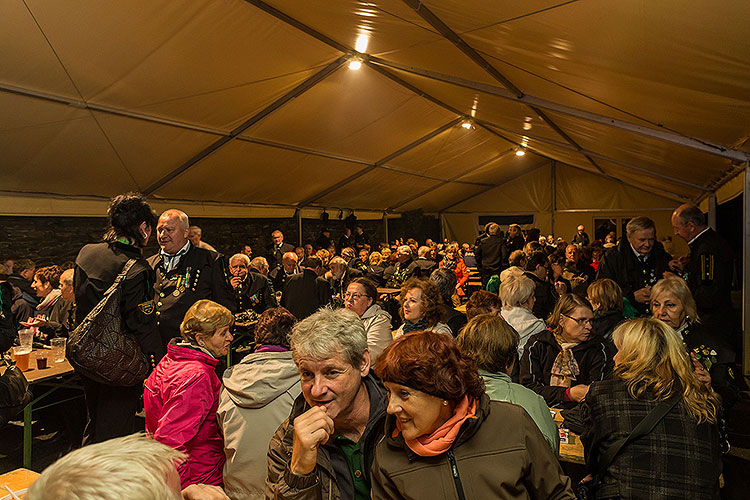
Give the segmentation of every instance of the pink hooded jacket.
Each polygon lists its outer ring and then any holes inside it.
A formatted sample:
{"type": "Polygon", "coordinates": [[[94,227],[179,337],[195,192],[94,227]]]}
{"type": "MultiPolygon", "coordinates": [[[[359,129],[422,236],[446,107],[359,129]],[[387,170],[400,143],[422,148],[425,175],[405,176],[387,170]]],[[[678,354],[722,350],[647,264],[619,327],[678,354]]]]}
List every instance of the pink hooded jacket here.
{"type": "Polygon", "coordinates": [[[221,383],[214,370],[218,360],[199,350],[168,344],[167,353],[146,381],[144,391],[144,405],[147,434],[156,440],[188,455],[187,461],[178,466],[182,489],[191,484],[200,483],[222,486],[223,480],[222,474],[225,458],[223,447],[223,437],[217,421],[217,409],[221,383]]]}

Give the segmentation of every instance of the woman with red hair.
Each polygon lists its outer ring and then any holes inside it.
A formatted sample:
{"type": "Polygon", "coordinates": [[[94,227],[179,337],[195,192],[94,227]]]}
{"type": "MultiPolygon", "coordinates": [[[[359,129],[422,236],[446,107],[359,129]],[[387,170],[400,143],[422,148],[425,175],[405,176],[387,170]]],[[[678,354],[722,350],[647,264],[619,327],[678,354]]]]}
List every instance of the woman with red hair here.
{"type": "Polygon", "coordinates": [[[569,478],[562,473],[559,463],[531,418],[521,407],[504,402],[490,401],[475,362],[457,348],[451,337],[432,332],[413,332],[399,337],[382,353],[374,371],[384,382],[389,398],[385,437],[377,446],[371,474],[372,499],[421,498],[428,492],[432,498],[491,498],[574,499],[569,478]]]}

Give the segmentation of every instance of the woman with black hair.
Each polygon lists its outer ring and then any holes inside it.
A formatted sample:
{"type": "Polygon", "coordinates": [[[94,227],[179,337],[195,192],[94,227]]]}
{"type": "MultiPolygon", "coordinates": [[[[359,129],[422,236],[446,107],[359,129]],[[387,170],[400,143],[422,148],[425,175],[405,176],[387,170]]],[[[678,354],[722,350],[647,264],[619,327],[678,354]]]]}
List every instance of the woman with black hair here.
{"type": "MultiPolygon", "coordinates": [[[[80,323],[93,308],[97,305],[129,260],[136,260],[120,285],[121,296],[120,311],[122,319],[122,331],[135,336],[151,367],[155,366],[165,352],[157,330],[153,294],[154,272],[142,255],[140,250],[147,245],[150,236],[156,225],[156,216],[141,193],[128,193],[112,198],[108,210],[108,229],[100,243],[89,244],[83,247],[76,258],[74,276],[74,286],[76,302],[76,324],[80,323]]],[[[140,429],[135,415],[140,406],[141,386],[125,387],[115,387],[100,383],[80,374],[84,388],[88,415],[83,444],[101,441],[133,433],[140,429]]]]}

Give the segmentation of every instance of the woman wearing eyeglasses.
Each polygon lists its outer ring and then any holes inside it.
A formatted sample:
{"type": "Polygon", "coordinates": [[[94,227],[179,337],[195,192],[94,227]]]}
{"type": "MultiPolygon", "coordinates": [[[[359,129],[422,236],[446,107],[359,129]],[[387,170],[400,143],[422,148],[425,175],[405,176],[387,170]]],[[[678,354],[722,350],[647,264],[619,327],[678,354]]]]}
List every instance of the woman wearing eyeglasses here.
{"type": "Polygon", "coordinates": [[[566,294],[561,297],[547,321],[548,329],[530,337],[526,344],[520,363],[520,382],[542,396],[549,406],[572,406],[584,398],[591,382],[601,380],[611,371],[612,362],[602,339],[593,333],[591,320],[594,316],[592,307],[586,299],[574,294],[566,294]]]}
{"type": "Polygon", "coordinates": [[[377,295],[377,289],[374,283],[368,278],[354,278],[347,287],[344,297],[344,304],[346,308],[356,313],[362,320],[364,324],[368,347],[372,360],[376,359],[393,340],[392,333],[391,315],[375,303],[377,295]]]}

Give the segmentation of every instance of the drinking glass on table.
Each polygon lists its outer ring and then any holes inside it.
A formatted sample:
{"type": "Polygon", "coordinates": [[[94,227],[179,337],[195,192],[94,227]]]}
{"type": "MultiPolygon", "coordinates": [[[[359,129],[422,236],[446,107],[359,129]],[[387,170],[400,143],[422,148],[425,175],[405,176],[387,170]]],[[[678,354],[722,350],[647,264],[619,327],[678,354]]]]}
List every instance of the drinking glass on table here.
{"type": "Polygon", "coordinates": [[[65,361],[66,347],[66,338],[62,337],[51,338],[50,343],[52,350],[51,354],[53,361],[57,363],[65,361]]]}
{"type": "Polygon", "coordinates": [[[32,329],[22,329],[18,331],[19,343],[20,346],[28,349],[30,353],[32,347],[33,340],[34,336],[34,333],[32,329]]]}

